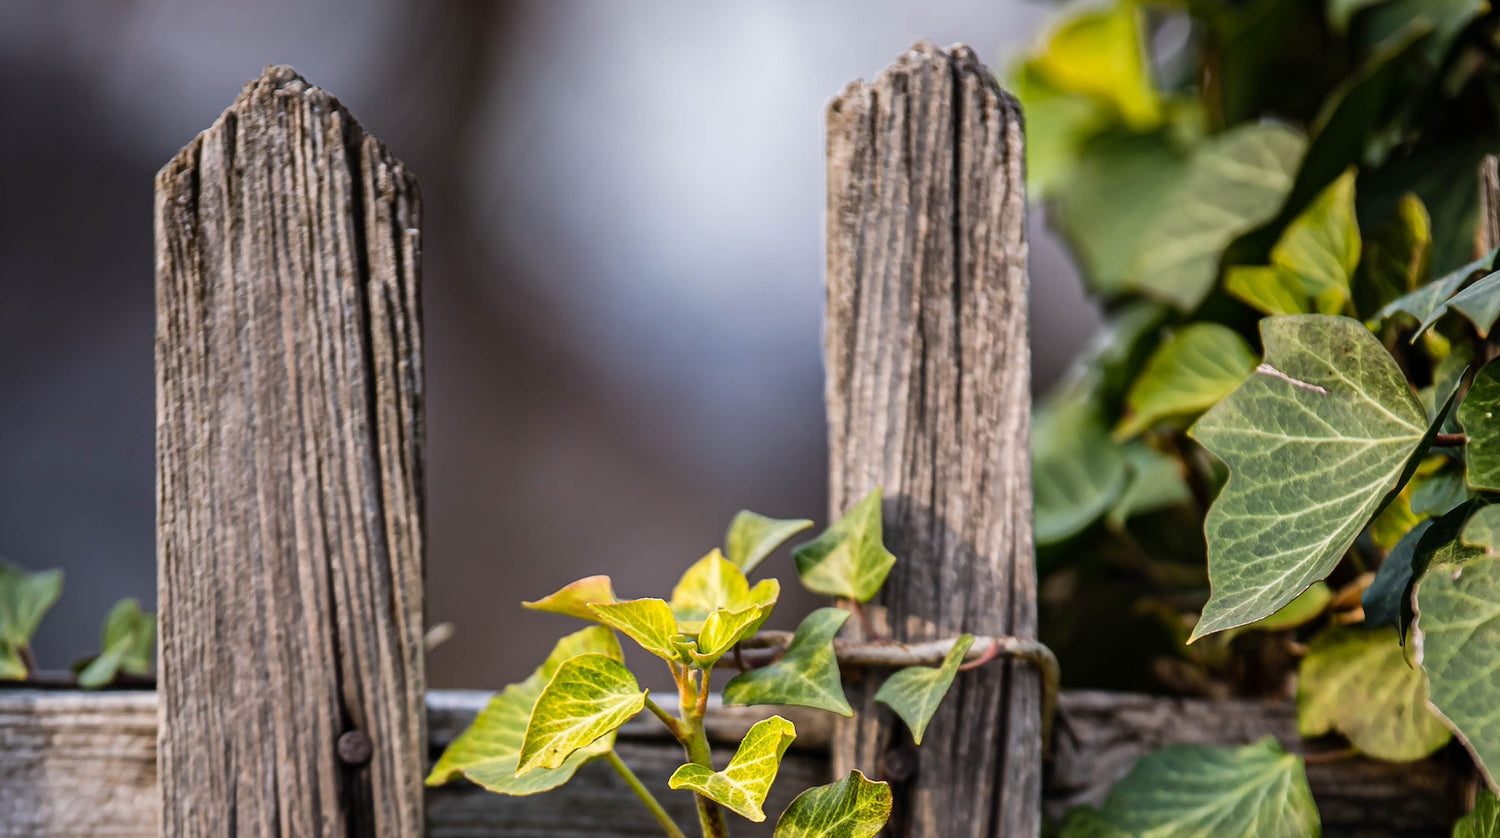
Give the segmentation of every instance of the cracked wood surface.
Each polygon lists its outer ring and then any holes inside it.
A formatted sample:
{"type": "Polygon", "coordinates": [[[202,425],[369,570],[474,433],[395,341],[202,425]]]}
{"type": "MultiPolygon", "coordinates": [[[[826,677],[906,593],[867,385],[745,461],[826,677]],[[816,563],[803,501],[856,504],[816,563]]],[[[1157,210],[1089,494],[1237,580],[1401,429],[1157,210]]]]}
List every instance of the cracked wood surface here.
{"type": "MultiPolygon", "coordinates": [[[[877,626],[899,641],[929,640],[964,633],[1036,637],[1029,459],[1029,368],[1023,147],[1020,108],[966,46],[941,49],[920,42],[869,83],[854,82],[833,100],[827,111],[827,317],[825,340],[830,459],[830,516],[834,519],[873,488],[883,485],[886,544],[899,558],[873,612],[877,626]]],[[[872,699],[882,672],[849,692],[858,717],[837,726],[833,764],[840,775],[853,767],[894,782],[896,805],[890,834],[911,838],[1036,835],[1039,829],[1042,767],[1038,677],[1028,664],[1008,661],[962,675],[927,730],[922,748],[913,750],[901,722],[872,699]]]]}
{"type": "Polygon", "coordinates": [[[423,817],[423,622],[422,357],[418,292],[419,202],[414,179],[334,98],[284,67],[269,67],[222,116],[160,171],[156,180],[157,410],[162,834],[168,836],[285,835],[306,836],[419,836],[423,817]],[[345,765],[336,754],[338,737],[356,729],[373,739],[373,757],[362,765],[345,765]]]}

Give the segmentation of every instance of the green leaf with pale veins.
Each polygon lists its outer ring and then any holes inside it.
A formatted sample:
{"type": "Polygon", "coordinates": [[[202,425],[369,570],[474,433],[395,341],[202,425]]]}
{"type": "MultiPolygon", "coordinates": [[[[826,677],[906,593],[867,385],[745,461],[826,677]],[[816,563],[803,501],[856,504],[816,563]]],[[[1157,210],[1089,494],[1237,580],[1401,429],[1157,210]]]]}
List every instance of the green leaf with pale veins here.
{"type": "Polygon", "coordinates": [[[1422,667],[1428,676],[1431,703],[1471,753],[1491,789],[1497,789],[1496,777],[1500,775],[1500,704],[1500,559],[1488,556],[1483,550],[1468,549],[1434,557],[1415,586],[1413,632],[1422,667]]]}
{"type": "Polygon", "coordinates": [[[1464,524],[1461,534],[1461,542],[1466,546],[1483,550],[1490,556],[1500,555],[1500,505],[1492,505],[1478,508],[1464,524]]]}
{"type": "Polygon", "coordinates": [[[1186,310],[1195,309],[1216,283],[1222,253],[1232,240],[1274,218],[1292,185],[1293,175],[1306,147],[1306,140],[1294,130],[1270,122],[1236,127],[1201,143],[1189,160],[1187,173],[1175,189],[1155,223],[1146,231],[1131,275],[1142,292],[1186,310]]]}
{"type": "Polygon", "coordinates": [[[1366,525],[1406,479],[1431,440],[1427,417],[1394,360],[1362,324],[1352,319],[1314,315],[1267,318],[1260,323],[1266,359],[1242,386],[1205,414],[1189,433],[1228,465],[1231,476],[1205,519],[1212,593],[1192,638],[1252,622],[1277,611],[1316,581],[1326,577],[1366,525]]]}
{"type": "Polygon", "coordinates": [[[691,655],[700,668],[708,669],[736,644],[754,634],[770,615],[772,607],[753,605],[736,611],[716,610],[704,622],[691,655]]]}
{"type": "Polygon", "coordinates": [[[728,560],[748,575],[768,556],[792,536],[813,526],[813,521],[805,519],[778,519],[770,518],[748,510],[741,510],[732,520],[727,532],[725,552],[728,560]]]}
{"type": "Polygon", "coordinates": [[[594,621],[596,617],[588,606],[598,603],[612,603],[617,601],[613,591],[610,577],[606,575],[597,575],[584,578],[571,583],[558,591],[539,600],[522,602],[523,607],[533,610],[552,612],[594,621]]]}
{"type": "Polygon", "coordinates": [[[1362,595],[1362,606],[1366,625],[1373,627],[1389,626],[1397,630],[1399,643],[1404,645],[1411,618],[1410,596],[1417,553],[1422,540],[1435,521],[1427,520],[1419,523],[1396,543],[1384,558],[1373,579],[1362,595]]]}
{"type": "Polygon", "coordinates": [[[1267,315],[1286,315],[1312,312],[1313,304],[1297,277],[1273,265],[1237,265],[1227,268],[1223,290],[1228,294],[1267,315]]]}
{"type": "Polygon", "coordinates": [[[591,604],[589,608],[595,619],[604,624],[620,631],[633,640],[646,651],[669,662],[683,662],[676,643],[680,632],[676,618],[667,603],[660,599],[647,598],[620,602],[591,604]]]}
{"type": "Polygon", "coordinates": [[[109,685],[114,682],[118,674],[144,675],[150,672],[155,649],[156,631],[156,617],[149,612],[142,612],[136,599],[124,599],[117,603],[108,614],[104,626],[101,653],[88,662],[77,674],[79,686],[85,689],[93,689],[109,685]]]}
{"type": "Polygon", "coordinates": [[[1492,361],[1480,369],[1475,375],[1469,391],[1458,410],[1458,419],[1468,437],[1464,452],[1468,485],[1477,490],[1500,491],[1500,417],[1495,416],[1500,405],[1500,362],[1492,361]]]}
{"type": "Polygon", "coordinates": [[[1242,747],[1183,745],[1165,747],[1141,759],[1111,791],[1097,817],[1082,823],[1089,829],[1063,833],[1063,838],[1116,835],[1102,827],[1111,826],[1125,835],[1170,838],[1185,836],[1224,838],[1316,838],[1321,830],[1318,813],[1299,757],[1286,753],[1270,738],[1242,747]]]}
{"type": "Polygon", "coordinates": [[[715,549],[684,572],[672,593],[669,605],[679,624],[679,631],[695,636],[701,629],[703,622],[710,614],[719,609],[738,610],[754,605],[773,605],[779,597],[780,583],[773,579],[766,579],[751,587],[743,572],[715,549]]]}
{"type": "Polygon", "coordinates": [[[1106,516],[1108,524],[1118,530],[1124,527],[1130,519],[1136,516],[1187,503],[1192,500],[1191,490],[1183,476],[1183,466],[1177,458],[1162,453],[1138,441],[1124,446],[1129,468],[1129,478],[1124,488],[1106,516]]]}
{"type": "Polygon", "coordinates": [[[1333,596],[1333,591],[1322,581],[1314,584],[1276,612],[1262,619],[1242,627],[1241,630],[1276,631],[1284,631],[1299,627],[1315,619],[1325,611],[1333,596]]]}
{"type": "Polygon", "coordinates": [[[1492,792],[1485,790],[1480,793],[1474,809],[1456,823],[1453,832],[1453,838],[1500,838],[1500,799],[1492,792]]]}
{"type": "Polygon", "coordinates": [[[1418,320],[1420,325],[1411,338],[1413,342],[1447,312],[1449,301],[1474,281],[1494,270],[1497,251],[1491,252],[1387,304],[1375,316],[1375,321],[1383,321],[1399,313],[1404,313],[1418,320]]]}
{"type": "Polygon", "coordinates": [[[1133,385],[1125,400],[1129,411],[1114,435],[1118,439],[1131,437],[1166,418],[1200,413],[1215,404],[1235,389],[1256,367],[1256,357],[1248,343],[1233,330],[1219,324],[1202,322],[1192,324],[1176,332],[1158,347],[1133,385]]]}
{"type": "Polygon", "coordinates": [[[1497,319],[1500,319],[1500,272],[1494,272],[1478,279],[1448,300],[1447,306],[1450,310],[1457,311],[1470,321],[1481,338],[1487,338],[1497,319]]]}
{"type": "Polygon", "coordinates": [[[812,612],[799,625],[786,652],[780,660],[766,667],[745,672],[730,680],[723,689],[723,702],[727,705],[794,705],[826,710],[847,717],[854,715],[844,693],[832,640],[849,616],[849,612],[836,608],[822,608],[812,612]]]}
{"type": "Polygon", "coordinates": [[[1032,425],[1034,536],[1038,544],[1046,545],[1063,541],[1081,532],[1115,505],[1128,486],[1129,462],[1123,449],[1112,440],[1100,417],[1098,405],[1091,399],[1072,396],[1050,399],[1036,411],[1032,425]]]}
{"type": "Polygon", "coordinates": [[[584,654],[601,654],[618,661],[623,657],[613,631],[603,626],[591,626],[559,640],[545,662],[524,681],[509,686],[492,698],[470,726],[451,742],[426,779],[428,785],[441,785],[461,775],[492,792],[509,795],[527,795],[549,790],[567,782],[581,765],[612,750],[615,736],[609,733],[569,756],[557,769],[535,769],[520,777],[515,774],[529,718],[537,699],[563,662],[584,654]]]}
{"type": "Polygon", "coordinates": [[[877,487],[845,513],[843,517],[814,540],[800,545],[793,552],[796,569],[805,587],[816,593],[866,602],[879,591],[897,558],[884,547],[881,510],[882,497],[881,488],[877,487]]]}
{"type": "Polygon", "coordinates": [[[835,783],[808,789],[796,798],[778,820],[774,838],[872,838],[884,827],[890,816],[893,796],[887,783],[870,781],[857,769],[835,783]]]}
{"type": "Polygon", "coordinates": [[[556,769],[576,752],[611,734],[644,708],[646,693],[640,689],[634,676],[623,664],[608,655],[585,654],[564,661],[537,699],[526,727],[516,772],[517,778],[537,769],[556,769]]]}
{"type": "Polygon", "coordinates": [[[27,678],[28,672],[21,652],[27,648],[42,619],[55,603],[60,595],[63,582],[62,570],[50,570],[33,573],[0,561],[0,680],[18,680],[27,678]]]}
{"type": "Polygon", "coordinates": [[[963,634],[956,640],[940,666],[936,667],[917,666],[904,668],[891,675],[882,685],[875,696],[875,701],[886,705],[905,721],[912,734],[914,743],[919,745],[927,726],[952,683],[965,656],[975,641],[973,634],[963,634]]]}
{"type": "Polygon", "coordinates": [[[781,760],[796,735],[793,723],[779,716],[773,716],[752,726],[724,770],[719,772],[693,762],[680,766],[669,779],[669,787],[675,790],[687,788],[728,808],[752,822],[763,822],[766,816],[761,808],[778,772],[781,760]]]}
{"type": "Polygon", "coordinates": [[[1312,640],[1298,670],[1297,706],[1299,735],[1316,738],[1335,730],[1343,734],[1359,752],[1389,762],[1410,762],[1429,756],[1451,738],[1446,725],[1427,708],[1427,679],[1421,670],[1407,665],[1394,628],[1388,626],[1370,630],[1340,626],[1324,631],[1312,640]]]}
{"type": "Polygon", "coordinates": [[[1319,194],[1306,209],[1291,222],[1271,252],[1271,264],[1283,272],[1297,278],[1307,296],[1313,300],[1315,311],[1327,314],[1339,313],[1350,299],[1351,280],[1358,265],[1361,251],[1361,240],[1355,216],[1354,191],[1356,171],[1351,167],[1319,194]]]}

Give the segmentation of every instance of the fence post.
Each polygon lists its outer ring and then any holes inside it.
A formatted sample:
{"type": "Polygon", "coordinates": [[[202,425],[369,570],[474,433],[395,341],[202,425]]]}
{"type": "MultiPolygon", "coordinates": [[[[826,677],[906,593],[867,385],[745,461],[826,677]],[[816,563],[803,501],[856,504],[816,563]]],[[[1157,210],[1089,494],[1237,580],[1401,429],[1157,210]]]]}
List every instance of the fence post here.
{"type": "Polygon", "coordinates": [[[423,381],[419,299],[419,202],[415,180],[334,98],[285,67],[271,67],[210,127],[163,168],[156,179],[156,226],[160,780],[163,835],[418,836],[423,824],[421,773],[425,754],[423,632],[423,381]]]}
{"type": "MultiPolygon", "coordinates": [[[[830,455],[830,514],[835,517],[875,486],[883,485],[886,541],[899,558],[873,616],[875,624],[896,640],[936,639],[962,632],[1035,637],[1036,621],[1029,468],[1029,372],[1023,147],[1020,108],[966,46],[938,49],[922,41],[869,83],[852,83],[828,106],[827,319],[825,338],[830,455]]],[[[1041,749],[1038,678],[1026,663],[992,664],[960,677],[917,750],[890,712],[871,703],[877,682],[855,688],[856,717],[836,729],[833,761],[839,774],[856,767],[894,781],[897,805],[890,834],[913,838],[1037,835],[1039,828],[1041,749]]]]}

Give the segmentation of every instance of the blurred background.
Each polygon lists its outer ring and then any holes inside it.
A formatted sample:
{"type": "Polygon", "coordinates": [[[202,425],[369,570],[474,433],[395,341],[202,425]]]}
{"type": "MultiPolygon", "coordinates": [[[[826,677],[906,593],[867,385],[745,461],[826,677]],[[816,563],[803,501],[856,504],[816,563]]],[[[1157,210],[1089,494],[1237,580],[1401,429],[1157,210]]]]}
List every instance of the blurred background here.
{"type": "MultiPolygon", "coordinates": [[[[447,0],[258,0],[254,3],[5,0],[0,14],[0,436],[0,556],[28,568],[65,568],[66,589],[35,642],[42,667],[56,670],[97,649],[102,616],[120,596],[155,605],[152,175],[269,63],[286,63],[331,92],[418,174],[423,189],[429,442],[429,622],[454,622],[458,634],[429,658],[433,687],[495,687],[528,673],[539,648],[570,627],[565,618],[522,611],[517,605],[588,573],[614,573],[622,595],[664,594],[684,567],[716,545],[735,509],[826,521],[821,352],[823,297],[823,105],[850,80],[875,74],[918,38],[970,44],[999,71],[1039,30],[1055,6],[1018,0],[779,2],[724,4],[447,0]]],[[[1034,389],[1052,382],[1099,322],[1070,265],[1033,214],[1031,259],[1034,389]]],[[[785,576],[784,554],[766,569],[785,576]]]]}

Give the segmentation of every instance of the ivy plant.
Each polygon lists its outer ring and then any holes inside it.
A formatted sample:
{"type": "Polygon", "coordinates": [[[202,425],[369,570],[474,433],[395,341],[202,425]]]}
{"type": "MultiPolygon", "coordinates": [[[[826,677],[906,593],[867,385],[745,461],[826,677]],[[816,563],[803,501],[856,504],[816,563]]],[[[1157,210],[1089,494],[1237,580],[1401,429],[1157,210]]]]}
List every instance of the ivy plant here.
{"type": "Polygon", "coordinates": [[[118,684],[131,677],[142,678],[150,674],[155,651],[156,627],[154,614],[142,611],[135,599],[120,600],[111,610],[104,623],[101,652],[77,662],[73,668],[74,679],[60,681],[38,670],[31,649],[31,642],[42,621],[61,596],[64,578],[61,570],[31,572],[0,560],[0,681],[73,683],[85,689],[97,689],[118,684]]]}
{"type": "MultiPolygon", "coordinates": [[[[1304,738],[1342,737],[1346,752],[1399,763],[1421,759],[1456,739],[1493,792],[1500,771],[1500,459],[1500,263],[1494,238],[1500,207],[1481,208],[1480,163],[1500,150],[1500,16],[1481,0],[1116,0],[1069,11],[1012,68],[1009,81],[1027,112],[1029,189],[1069,248],[1108,325],[1034,414],[1035,508],[1044,633],[1074,686],[1153,688],[1188,694],[1293,697],[1304,738]]],[[[1239,748],[1173,748],[1145,758],[1100,808],[1074,811],[1062,826],[1063,835],[1317,835],[1320,827],[1297,757],[1267,742],[1239,748]]],[[[1488,793],[1454,835],[1491,834],[1497,808],[1488,793]]]]}
{"type": "MultiPolygon", "coordinates": [[[[798,579],[811,592],[836,597],[844,606],[820,608],[805,616],[784,649],[773,655],[756,637],[778,602],[782,586],[772,577],[753,583],[746,577],[790,538],[812,526],[811,520],[777,520],[745,510],[735,515],[724,544],[688,567],[667,598],[620,599],[609,576],[589,576],[524,606],[588,621],[593,624],[561,639],[532,676],[497,693],[466,730],[454,739],[430,772],[427,784],[438,785],[462,778],[498,794],[527,796],[565,784],[583,764],[600,759],[616,770],[669,836],[685,835],[656,797],[615,752],[615,736],[624,724],[644,712],[655,719],[683,746],[685,761],[669,778],[669,790],[693,794],[704,838],[728,835],[728,813],[756,823],[768,820],[764,807],[784,755],[797,737],[794,723],[774,714],[752,725],[726,765],[714,765],[704,722],[716,670],[739,670],[721,687],[724,705],[806,707],[852,717],[840,674],[836,637],[848,619],[879,591],[897,558],[883,545],[880,489],[875,489],[817,537],[791,550],[798,579]],[[627,665],[619,644],[621,635],[664,664],[676,689],[676,707],[653,697],[627,665]]],[[[780,815],[774,831],[777,838],[871,838],[888,822],[892,803],[890,787],[855,770],[833,784],[805,790],[780,815]]],[[[908,666],[890,675],[875,697],[904,720],[917,744],[977,638],[961,634],[936,666],[908,666]]]]}

